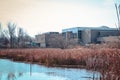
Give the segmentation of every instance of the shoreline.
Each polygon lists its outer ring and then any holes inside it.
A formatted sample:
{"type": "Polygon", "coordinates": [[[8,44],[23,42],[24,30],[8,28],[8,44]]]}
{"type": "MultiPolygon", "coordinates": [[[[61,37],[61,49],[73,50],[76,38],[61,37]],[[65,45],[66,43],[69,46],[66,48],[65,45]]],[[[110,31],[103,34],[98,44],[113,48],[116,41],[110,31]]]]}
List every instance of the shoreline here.
{"type": "Polygon", "coordinates": [[[15,62],[25,63],[30,64],[41,65],[47,67],[52,67],[65,68],[74,68],[79,69],[77,68],[82,69],[88,69],[84,66],[80,65],[55,65],[57,64],[53,65],[47,65],[40,63],[34,62],[22,61],[18,60],[20,61],[12,59],[4,57],[5,58],[1,57],[3,58],[0,57],[0,59],[5,59],[15,62]]]}
{"type": "Polygon", "coordinates": [[[0,58],[7,59],[9,59],[13,61],[28,63],[36,64],[41,65],[48,67],[52,67],[75,68],[85,69],[95,71],[97,71],[101,73],[101,78],[105,78],[103,77],[106,76],[106,79],[110,80],[109,74],[110,76],[114,75],[115,76],[114,79],[117,79],[119,77],[120,71],[120,64],[117,63],[120,63],[120,49],[103,48],[97,49],[86,48],[68,49],[63,49],[65,50],[59,49],[50,49],[46,48],[48,49],[4,49],[0,50],[0,58]]]}

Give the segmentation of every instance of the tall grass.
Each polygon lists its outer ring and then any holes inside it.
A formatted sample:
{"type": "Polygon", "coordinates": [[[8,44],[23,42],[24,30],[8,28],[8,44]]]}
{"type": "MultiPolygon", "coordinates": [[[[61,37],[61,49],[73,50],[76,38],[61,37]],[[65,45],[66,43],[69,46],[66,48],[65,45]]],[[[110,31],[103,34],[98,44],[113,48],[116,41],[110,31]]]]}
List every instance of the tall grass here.
{"type": "Polygon", "coordinates": [[[99,71],[101,74],[101,80],[120,80],[120,49],[113,48],[115,49],[109,48],[99,48],[101,49],[95,48],[85,48],[67,49],[63,49],[65,50],[59,49],[52,49],[48,48],[50,49],[6,49],[0,50],[0,57],[3,58],[8,58],[17,61],[31,62],[33,63],[42,64],[48,66],[55,66],[72,67],[83,67],[87,69],[91,69],[97,71],[99,71]]]}
{"type": "Polygon", "coordinates": [[[43,64],[52,66],[53,65],[83,65],[83,64],[85,65],[84,55],[91,52],[91,50],[86,48],[86,49],[83,50],[82,48],[78,49],[64,49],[66,50],[58,49],[52,49],[48,48],[50,49],[10,49],[0,50],[0,57],[3,58],[7,58],[17,61],[22,61],[31,62],[31,61],[35,63],[43,64]]]}
{"type": "Polygon", "coordinates": [[[86,61],[87,61],[86,64],[87,68],[99,71],[101,74],[101,76],[102,80],[120,80],[120,50],[118,49],[113,49],[105,48],[101,48],[103,49],[98,49],[94,50],[94,53],[88,55],[86,61]]]}

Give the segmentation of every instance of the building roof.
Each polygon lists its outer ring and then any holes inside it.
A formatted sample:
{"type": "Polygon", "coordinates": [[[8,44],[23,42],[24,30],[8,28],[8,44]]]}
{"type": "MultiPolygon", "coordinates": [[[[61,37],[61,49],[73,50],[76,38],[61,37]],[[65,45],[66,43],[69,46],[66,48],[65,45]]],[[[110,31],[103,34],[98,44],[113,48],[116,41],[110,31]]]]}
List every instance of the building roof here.
{"type": "Polygon", "coordinates": [[[110,28],[106,26],[101,26],[99,27],[75,27],[64,29],[62,29],[62,32],[69,32],[67,31],[77,32],[79,30],[83,31],[84,30],[118,30],[115,28],[110,28]]]}
{"type": "Polygon", "coordinates": [[[47,33],[43,33],[46,34],[59,34],[59,32],[45,32],[47,33]]]}

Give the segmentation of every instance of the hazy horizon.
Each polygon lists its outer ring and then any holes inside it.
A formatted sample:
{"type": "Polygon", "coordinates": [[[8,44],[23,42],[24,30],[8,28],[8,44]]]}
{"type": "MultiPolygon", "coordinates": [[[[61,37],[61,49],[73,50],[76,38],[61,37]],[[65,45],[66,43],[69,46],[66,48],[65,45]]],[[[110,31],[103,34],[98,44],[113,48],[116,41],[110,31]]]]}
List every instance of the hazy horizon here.
{"type": "Polygon", "coordinates": [[[2,26],[7,26],[5,25],[9,22],[16,23],[17,25],[17,27],[21,27],[25,29],[26,30],[28,34],[32,35],[32,36],[36,34],[41,33],[52,31],[56,31],[61,32],[61,30],[65,28],[76,27],[84,26],[89,27],[89,26],[92,27],[107,26],[114,28],[115,28],[116,18],[116,13],[114,4],[115,2],[119,3],[120,1],[120,0],[0,0],[0,21],[2,24],[2,26]]]}

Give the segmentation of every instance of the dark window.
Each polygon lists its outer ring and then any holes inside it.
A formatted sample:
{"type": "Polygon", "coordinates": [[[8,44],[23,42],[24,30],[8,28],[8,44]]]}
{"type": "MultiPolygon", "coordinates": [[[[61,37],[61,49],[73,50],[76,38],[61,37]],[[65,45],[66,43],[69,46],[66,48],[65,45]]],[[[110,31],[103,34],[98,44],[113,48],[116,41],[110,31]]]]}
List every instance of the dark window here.
{"type": "Polygon", "coordinates": [[[82,31],[78,31],[78,38],[81,39],[82,37],[81,38],[82,34],[82,31]]]}

